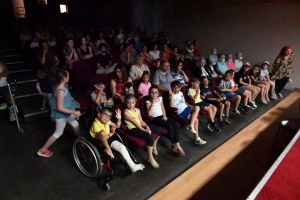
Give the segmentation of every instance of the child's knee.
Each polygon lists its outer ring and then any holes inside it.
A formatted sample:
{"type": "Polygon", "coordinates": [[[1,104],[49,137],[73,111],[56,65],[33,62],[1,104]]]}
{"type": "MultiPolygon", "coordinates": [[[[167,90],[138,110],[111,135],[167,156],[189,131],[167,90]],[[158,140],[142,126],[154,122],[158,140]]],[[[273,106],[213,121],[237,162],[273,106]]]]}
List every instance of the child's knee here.
{"type": "Polygon", "coordinates": [[[107,133],[103,130],[101,130],[98,135],[98,139],[99,137],[100,139],[104,137],[107,137],[107,133]]]}
{"type": "Polygon", "coordinates": [[[226,106],[230,106],[230,102],[228,101],[226,101],[225,104],[226,106]]]}
{"type": "Polygon", "coordinates": [[[221,109],[223,109],[225,105],[223,103],[219,103],[221,104],[219,105],[221,109]]]}
{"type": "Polygon", "coordinates": [[[240,100],[241,98],[240,94],[239,96],[238,94],[236,97],[237,100],[240,100]]]}

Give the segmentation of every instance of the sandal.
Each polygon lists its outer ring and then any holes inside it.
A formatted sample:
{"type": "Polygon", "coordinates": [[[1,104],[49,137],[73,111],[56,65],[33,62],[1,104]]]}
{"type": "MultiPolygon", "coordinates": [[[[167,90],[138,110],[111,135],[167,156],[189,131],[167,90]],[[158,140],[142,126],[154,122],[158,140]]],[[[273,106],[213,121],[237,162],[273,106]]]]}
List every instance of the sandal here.
{"type": "Polygon", "coordinates": [[[157,149],[154,149],[154,147],[152,152],[154,155],[158,155],[158,153],[157,149]]]}
{"type": "Polygon", "coordinates": [[[183,149],[179,146],[179,147],[175,145],[172,145],[171,148],[173,151],[181,155],[185,155],[185,153],[183,149]]]}
{"type": "Polygon", "coordinates": [[[36,153],[40,156],[43,157],[49,157],[54,153],[48,150],[45,151],[47,152],[42,152],[42,149],[38,149],[40,150],[36,153]]]}
{"type": "Polygon", "coordinates": [[[152,167],[156,169],[159,168],[159,164],[153,159],[155,158],[151,159],[148,158],[148,161],[152,167]]]}

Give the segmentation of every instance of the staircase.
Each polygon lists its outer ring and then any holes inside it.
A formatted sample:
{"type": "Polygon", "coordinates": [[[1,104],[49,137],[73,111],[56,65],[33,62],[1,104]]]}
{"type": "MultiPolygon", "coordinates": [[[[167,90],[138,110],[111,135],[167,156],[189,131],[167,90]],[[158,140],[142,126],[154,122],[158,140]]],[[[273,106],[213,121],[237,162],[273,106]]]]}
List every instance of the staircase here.
{"type": "MultiPolygon", "coordinates": [[[[35,72],[32,66],[26,62],[26,59],[16,50],[17,49],[4,39],[0,39],[0,49],[1,55],[0,60],[4,63],[11,73],[8,78],[10,81],[15,80],[16,84],[16,90],[14,94],[16,100],[16,104],[18,105],[20,117],[26,122],[35,121],[41,119],[49,118],[50,112],[51,111],[47,110],[41,111],[40,109],[42,102],[43,98],[38,93],[37,88],[36,90],[37,77],[35,76],[35,72]]],[[[3,101],[3,98],[1,98],[0,101],[3,101]]]]}

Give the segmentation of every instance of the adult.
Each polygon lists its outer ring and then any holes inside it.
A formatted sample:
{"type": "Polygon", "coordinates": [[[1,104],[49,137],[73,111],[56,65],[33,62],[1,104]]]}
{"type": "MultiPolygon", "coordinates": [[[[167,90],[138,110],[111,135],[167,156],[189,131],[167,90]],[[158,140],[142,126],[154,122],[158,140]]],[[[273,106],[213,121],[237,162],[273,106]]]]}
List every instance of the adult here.
{"type": "Polygon", "coordinates": [[[101,31],[99,34],[99,38],[96,40],[95,45],[95,49],[98,49],[96,50],[98,54],[98,51],[99,53],[101,46],[100,48],[100,44],[106,44],[106,45],[108,48],[108,44],[104,38],[103,34],[101,31]]]}
{"type": "Polygon", "coordinates": [[[195,40],[193,41],[194,49],[194,56],[192,56],[196,59],[201,57],[201,52],[199,48],[199,45],[197,40],[195,40]]]}
{"type": "Polygon", "coordinates": [[[193,43],[189,43],[185,53],[185,60],[188,61],[192,61],[194,58],[195,60],[194,55],[194,47],[193,43]]]}
{"type": "Polygon", "coordinates": [[[114,101],[119,100],[122,102],[124,102],[124,98],[126,94],[134,94],[132,79],[129,77],[128,77],[126,68],[122,65],[118,63],[114,69],[115,78],[111,80],[110,85],[110,89],[112,93],[112,98],[113,96],[114,101]],[[131,88],[130,86],[131,84],[131,88]]]}
{"type": "Polygon", "coordinates": [[[140,40],[138,36],[134,36],[133,40],[134,40],[133,44],[133,48],[138,52],[141,52],[142,48],[144,45],[144,43],[142,42],[140,42],[140,40]]]}
{"type": "Polygon", "coordinates": [[[91,37],[88,33],[88,35],[86,35],[85,39],[86,37],[86,44],[90,47],[91,47],[92,50],[94,55],[96,55],[97,54],[99,50],[98,49],[92,41],[91,37]]]}
{"type": "Polygon", "coordinates": [[[123,28],[122,30],[120,27],[119,32],[116,37],[117,39],[117,44],[122,44],[124,40],[125,36],[123,32],[123,28]]]}
{"type": "Polygon", "coordinates": [[[134,60],[134,56],[130,51],[130,49],[129,44],[124,44],[122,50],[122,54],[121,52],[120,58],[123,64],[127,67],[129,67],[133,61],[134,60]]]}
{"type": "Polygon", "coordinates": [[[174,79],[175,80],[170,72],[170,65],[168,61],[164,60],[160,62],[160,68],[154,73],[152,81],[154,85],[156,85],[161,92],[168,92],[170,89],[171,91],[171,83],[174,79]]]}
{"type": "Polygon", "coordinates": [[[155,60],[159,59],[160,51],[158,49],[158,44],[157,43],[153,43],[152,45],[152,49],[149,53],[150,57],[151,55],[151,60],[155,60]]]}
{"type": "Polygon", "coordinates": [[[243,60],[243,56],[242,52],[238,52],[237,54],[236,52],[236,58],[234,62],[236,66],[238,72],[242,67],[243,65],[242,58],[243,60]]]}
{"type": "Polygon", "coordinates": [[[216,61],[214,57],[209,57],[208,60],[208,65],[205,66],[205,69],[208,74],[209,79],[215,78],[219,77],[218,76],[216,69],[216,61]]]}
{"type": "Polygon", "coordinates": [[[204,57],[200,57],[199,60],[199,66],[197,66],[194,72],[194,77],[200,78],[199,79],[200,81],[201,77],[206,77],[210,79],[212,78],[208,72],[207,72],[205,68],[206,64],[205,58],[204,57]]]}
{"type": "Polygon", "coordinates": [[[97,66],[96,74],[107,74],[113,71],[114,69],[114,65],[112,65],[112,55],[108,52],[107,48],[108,48],[106,44],[105,43],[101,43],[99,47],[100,52],[99,53],[96,57],[95,55],[95,59],[97,66]]]}
{"type": "Polygon", "coordinates": [[[78,47],[78,52],[80,59],[91,59],[89,58],[93,57],[93,52],[91,47],[87,45],[86,40],[86,38],[85,37],[81,37],[80,40],[81,44],[79,48],[78,47]]]}
{"type": "Polygon", "coordinates": [[[225,54],[221,53],[219,53],[218,56],[218,60],[216,68],[217,73],[221,75],[224,75],[225,73],[228,69],[225,63],[225,54]]]}
{"type": "Polygon", "coordinates": [[[43,43],[42,41],[42,52],[38,55],[40,62],[44,67],[47,75],[50,79],[51,70],[52,72],[59,64],[59,60],[56,53],[53,49],[49,48],[48,44],[45,40],[43,43]]]}
{"type": "Polygon", "coordinates": [[[293,69],[292,65],[295,58],[295,55],[293,51],[291,46],[284,46],[281,50],[279,54],[275,60],[273,64],[271,80],[275,80],[275,91],[281,99],[283,97],[281,93],[282,90],[285,86],[289,80],[291,76],[293,69]]]}
{"type": "Polygon", "coordinates": [[[136,55],[135,60],[135,64],[131,66],[131,67],[129,71],[129,75],[133,82],[134,81],[140,79],[141,79],[144,72],[144,71],[148,71],[150,74],[150,71],[147,65],[143,64],[144,63],[144,59],[142,55],[141,54],[137,54],[139,55],[136,55]]]}
{"type": "Polygon", "coordinates": [[[217,49],[216,48],[212,48],[211,51],[211,53],[209,57],[213,57],[216,61],[218,60],[217,51],[217,49]]]}
{"type": "Polygon", "coordinates": [[[162,47],[162,48],[166,53],[166,60],[170,60],[173,53],[171,50],[167,45],[167,43],[164,43],[162,47]]]}
{"type": "Polygon", "coordinates": [[[38,37],[36,36],[34,36],[32,42],[30,43],[30,47],[31,49],[35,47],[41,47],[39,46],[38,37]]]}
{"type": "Polygon", "coordinates": [[[237,68],[234,62],[233,63],[232,54],[226,54],[226,62],[225,63],[228,69],[231,69],[235,71],[233,72],[237,72],[237,68]]]}
{"type": "Polygon", "coordinates": [[[16,119],[14,113],[14,109],[11,102],[15,100],[10,96],[9,90],[6,79],[10,72],[4,64],[0,60],[0,96],[3,96],[6,101],[8,104],[9,116],[9,120],[11,121],[15,121],[16,119]]]}
{"type": "Polygon", "coordinates": [[[68,40],[67,38],[67,42],[66,45],[63,50],[63,53],[65,58],[65,62],[67,65],[69,69],[69,71],[73,71],[73,62],[79,60],[79,57],[75,49],[74,48],[74,43],[73,39],[69,38],[68,40]]]}
{"type": "Polygon", "coordinates": [[[143,45],[141,49],[141,51],[140,56],[141,54],[144,59],[144,64],[148,66],[156,66],[156,61],[152,59],[152,58],[148,52],[147,51],[147,46],[145,45],[143,45]]]}
{"type": "Polygon", "coordinates": [[[171,72],[171,73],[173,77],[174,78],[179,81],[182,85],[187,84],[189,82],[189,78],[188,77],[182,69],[182,61],[176,61],[174,64],[174,66],[171,72]]]}

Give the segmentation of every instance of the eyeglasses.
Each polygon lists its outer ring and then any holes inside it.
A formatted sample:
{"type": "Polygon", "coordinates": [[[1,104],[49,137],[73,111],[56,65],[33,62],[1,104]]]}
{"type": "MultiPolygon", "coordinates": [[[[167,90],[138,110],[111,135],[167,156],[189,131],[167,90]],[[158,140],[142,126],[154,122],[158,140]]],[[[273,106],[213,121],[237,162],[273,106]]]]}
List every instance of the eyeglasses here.
{"type": "Polygon", "coordinates": [[[107,118],[109,119],[113,116],[106,113],[100,113],[102,114],[107,118]]]}

